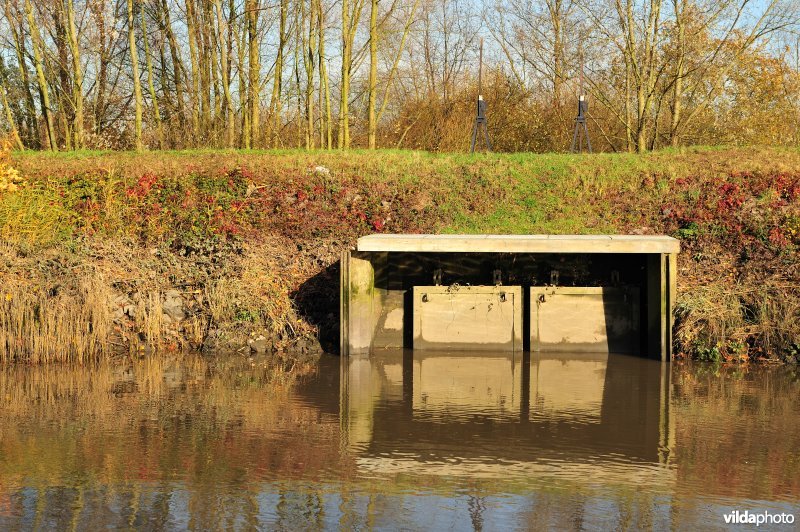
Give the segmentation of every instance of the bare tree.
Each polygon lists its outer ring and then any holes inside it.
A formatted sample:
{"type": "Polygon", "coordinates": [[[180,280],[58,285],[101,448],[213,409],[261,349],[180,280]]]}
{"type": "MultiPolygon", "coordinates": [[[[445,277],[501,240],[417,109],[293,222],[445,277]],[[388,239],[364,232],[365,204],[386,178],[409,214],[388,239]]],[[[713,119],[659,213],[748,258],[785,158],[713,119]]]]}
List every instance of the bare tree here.
{"type": "Polygon", "coordinates": [[[135,147],[137,151],[143,151],[142,131],[143,109],[143,101],[139,68],[139,63],[135,32],[134,15],[134,0],[127,0],[129,52],[132,66],[132,74],[134,90],[135,106],[135,121],[134,125],[135,139],[135,147]]]}
{"type": "Polygon", "coordinates": [[[217,32],[220,50],[222,86],[223,91],[226,122],[226,146],[230,148],[234,147],[235,141],[235,119],[230,88],[229,53],[228,30],[228,24],[224,16],[222,6],[220,0],[214,0],[214,5],[216,13],[217,25],[217,32]]]}
{"type": "MultiPolygon", "coordinates": [[[[579,48],[586,58],[586,84],[593,101],[588,121],[601,149],[639,151],[694,142],[784,142],[788,136],[775,132],[779,109],[791,108],[799,67],[782,45],[800,29],[800,3],[788,0],[469,0],[180,0],[2,0],[0,19],[6,38],[1,39],[0,106],[14,144],[27,148],[137,147],[198,146],[257,148],[296,144],[307,148],[405,146],[429,149],[461,149],[467,141],[476,81],[477,36],[489,34],[484,85],[499,149],[559,150],[568,143],[573,93],[577,84],[579,48]],[[749,76],[764,104],[732,106],[733,99],[744,97],[749,76]],[[725,112],[747,126],[738,131],[718,127],[725,112]]],[[[800,130],[800,118],[789,110],[790,123],[787,131],[800,130]]]]}
{"type": "Polygon", "coordinates": [[[163,127],[158,98],[156,93],[153,69],[153,64],[147,28],[147,23],[145,14],[144,3],[142,3],[140,7],[141,30],[144,47],[148,84],[148,89],[153,109],[153,117],[155,122],[159,143],[159,148],[164,149],[165,143],[163,127]]]}
{"type": "Polygon", "coordinates": [[[83,128],[84,124],[83,103],[83,73],[79,43],[79,36],[75,21],[75,9],[74,0],[65,0],[67,17],[67,23],[66,27],[70,52],[72,59],[72,103],[74,107],[73,145],[77,150],[83,147],[83,128]]]}
{"type": "Polygon", "coordinates": [[[32,147],[37,148],[43,145],[40,141],[36,125],[36,110],[27,63],[27,48],[24,28],[23,15],[16,1],[4,0],[4,14],[11,34],[14,51],[21,83],[20,89],[23,95],[25,107],[25,116],[26,138],[32,143],[32,147]]]}
{"type": "Polygon", "coordinates": [[[42,108],[42,112],[45,118],[48,142],[50,150],[55,151],[58,149],[51,106],[48,84],[45,76],[43,62],[43,47],[41,35],[37,21],[34,16],[33,7],[30,0],[25,0],[25,6],[28,24],[31,37],[34,61],[42,108]]]}
{"type": "Polygon", "coordinates": [[[322,0],[317,0],[318,13],[317,11],[318,21],[317,25],[319,34],[318,35],[319,48],[318,52],[320,79],[320,100],[324,102],[324,113],[322,110],[323,104],[321,104],[321,115],[323,122],[320,128],[321,145],[325,146],[326,149],[332,149],[333,145],[332,134],[332,121],[331,100],[330,85],[325,48],[326,23],[325,10],[322,0]]]}
{"type": "Polygon", "coordinates": [[[350,126],[349,105],[352,69],[353,65],[353,47],[357,29],[366,0],[341,0],[342,6],[341,23],[342,45],[340,97],[338,144],[339,149],[350,147],[350,126]]]}

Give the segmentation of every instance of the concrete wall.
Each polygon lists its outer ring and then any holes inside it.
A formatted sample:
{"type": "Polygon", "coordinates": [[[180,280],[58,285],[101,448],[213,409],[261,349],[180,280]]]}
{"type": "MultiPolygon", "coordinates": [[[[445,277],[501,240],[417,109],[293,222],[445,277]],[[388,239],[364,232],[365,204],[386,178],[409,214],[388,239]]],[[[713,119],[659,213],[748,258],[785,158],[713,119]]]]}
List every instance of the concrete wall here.
{"type": "Polygon", "coordinates": [[[531,287],[529,301],[531,341],[531,351],[542,352],[610,352],[636,354],[641,350],[641,331],[640,324],[641,304],[639,287],[531,287]]]}
{"type": "Polygon", "coordinates": [[[522,327],[522,288],[517,286],[416,286],[412,288],[413,298],[413,349],[418,350],[444,349],[457,350],[507,351],[523,351],[522,327]]]}
{"type": "MultiPolygon", "coordinates": [[[[427,340],[414,332],[415,312],[419,305],[413,287],[434,286],[434,272],[441,271],[441,289],[455,285],[494,289],[495,271],[499,271],[503,290],[509,291],[510,287],[522,287],[522,294],[513,298],[515,308],[521,309],[521,326],[514,326],[514,334],[521,333],[523,349],[540,349],[632,352],[650,358],[669,359],[672,348],[672,310],[675,294],[676,254],[579,254],[354,252],[344,252],[342,260],[341,347],[343,354],[367,353],[388,349],[422,347],[427,340]],[[536,296],[531,297],[529,289],[558,288],[558,295],[568,295],[564,290],[587,289],[602,289],[603,296],[586,294],[582,301],[576,300],[556,311],[556,304],[545,307],[542,315],[533,314],[536,296]],[[560,322],[555,328],[568,326],[571,347],[559,346],[558,331],[551,328],[560,322]],[[531,330],[541,318],[548,324],[549,331],[531,330]],[[598,332],[605,328],[606,334],[587,337],[582,329],[598,332]]],[[[449,341],[437,333],[434,343],[444,348],[466,348],[465,342],[449,341]]],[[[462,336],[475,327],[457,325],[458,335],[462,336]]],[[[489,318],[487,314],[467,321],[473,324],[489,318]]],[[[496,349],[495,342],[487,342],[487,348],[496,349]]],[[[436,313],[427,312],[427,321],[436,313]]]]}

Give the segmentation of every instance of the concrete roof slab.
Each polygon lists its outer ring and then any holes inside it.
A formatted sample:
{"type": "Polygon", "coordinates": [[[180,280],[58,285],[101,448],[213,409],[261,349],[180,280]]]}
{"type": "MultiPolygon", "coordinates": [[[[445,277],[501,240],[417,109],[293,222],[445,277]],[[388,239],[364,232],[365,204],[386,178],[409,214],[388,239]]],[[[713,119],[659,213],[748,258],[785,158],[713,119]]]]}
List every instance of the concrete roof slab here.
{"type": "Polygon", "coordinates": [[[678,253],[681,245],[677,239],[662,235],[462,235],[404,234],[374,234],[358,238],[357,250],[369,252],[435,252],[458,253],[588,253],[643,254],[678,253]]]}

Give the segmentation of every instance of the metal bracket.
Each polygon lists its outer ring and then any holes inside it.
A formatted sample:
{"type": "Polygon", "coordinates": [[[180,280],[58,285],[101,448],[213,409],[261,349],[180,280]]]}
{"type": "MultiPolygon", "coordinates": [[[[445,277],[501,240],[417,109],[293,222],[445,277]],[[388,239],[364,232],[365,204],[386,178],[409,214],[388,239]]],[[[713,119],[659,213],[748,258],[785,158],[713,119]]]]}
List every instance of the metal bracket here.
{"type": "Polygon", "coordinates": [[[558,270],[551,270],[550,275],[550,284],[556,287],[559,283],[559,278],[560,274],[558,270]]]}
{"type": "Polygon", "coordinates": [[[433,284],[436,286],[440,286],[442,283],[443,272],[441,268],[438,268],[434,270],[433,275],[433,284]]]}
{"type": "Polygon", "coordinates": [[[502,272],[500,269],[497,269],[493,270],[493,284],[496,286],[501,286],[502,284],[502,272]]]}

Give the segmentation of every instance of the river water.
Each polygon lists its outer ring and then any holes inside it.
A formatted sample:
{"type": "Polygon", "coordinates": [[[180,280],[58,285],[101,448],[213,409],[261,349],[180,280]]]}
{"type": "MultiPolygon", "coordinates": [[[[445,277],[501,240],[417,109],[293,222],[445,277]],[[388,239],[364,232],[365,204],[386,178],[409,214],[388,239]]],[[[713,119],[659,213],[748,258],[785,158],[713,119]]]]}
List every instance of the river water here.
{"type": "MultiPolygon", "coordinates": [[[[627,356],[571,355],[556,356],[452,353],[430,354],[396,352],[344,359],[323,354],[319,364],[293,367],[291,376],[276,372],[268,361],[238,357],[181,356],[110,363],[81,368],[12,366],[0,369],[0,529],[315,529],[496,530],[519,529],[726,529],[725,516],[734,511],[800,517],[800,372],[787,367],[721,367],[661,363],[627,356]]],[[[758,529],[795,530],[798,524],[772,524],[758,529]]]]}

